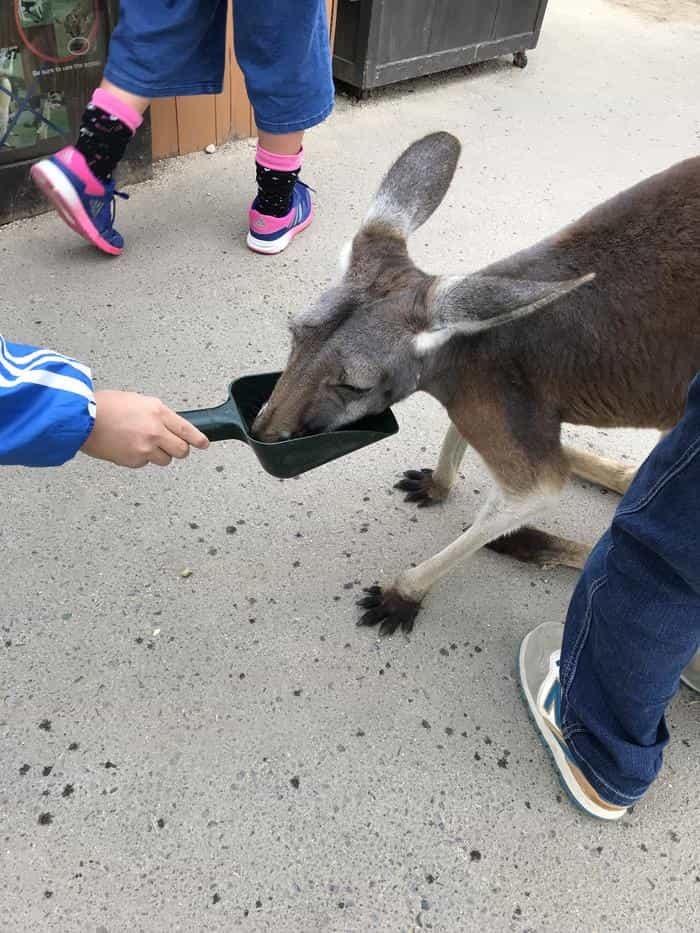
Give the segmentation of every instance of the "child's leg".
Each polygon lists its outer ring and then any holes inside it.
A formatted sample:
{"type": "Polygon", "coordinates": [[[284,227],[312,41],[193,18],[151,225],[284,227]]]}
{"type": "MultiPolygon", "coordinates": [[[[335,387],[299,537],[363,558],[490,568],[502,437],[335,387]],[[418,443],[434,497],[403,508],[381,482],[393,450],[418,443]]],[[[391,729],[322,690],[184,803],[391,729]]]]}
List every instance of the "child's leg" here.
{"type": "Polygon", "coordinates": [[[299,0],[293,5],[274,0],[262,5],[253,0],[237,0],[234,4],[234,30],[237,60],[243,72],[259,132],[256,166],[258,194],[251,208],[248,246],[258,252],[277,253],[286,247],[294,235],[304,229],[311,221],[313,213],[308,189],[298,181],[302,158],[302,139],[305,130],[323,121],[332,110],[334,93],[325,0],[299,0]]]}
{"type": "Polygon", "coordinates": [[[85,161],[93,176],[103,182],[111,180],[113,173],[124,154],[128,143],[142,122],[144,113],[150,103],[149,99],[125,92],[105,80],[94,93],[83,115],[75,149],[84,156],[85,161]]]}
{"type": "Polygon", "coordinates": [[[275,154],[284,155],[295,155],[301,151],[304,132],[302,131],[284,134],[274,134],[259,129],[258,134],[258,140],[260,147],[275,154]]]}
{"type": "Polygon", "coordinates": [[[32,167],[31,176],[51,202],[62,218],[72,229],[105,253],[113,255],[121,254],[123,247],[123,239],[113,226],[114,213],[113,204],[116,191],[112,175],[123,155],[130,140],[142,122],[142,115],[149,103],[148,99],[125,92],[105,81],[95,91],[83,114],[75,146],[68,146],[49,158],[42,160],[32,167]]]}
{"type": "Polygon", "coordinates": [[[224,69],[226,21],[228,0],[142,0],[121,0],[119,21],[111,37],[104,78],[84,112],[76,144],[33,166],[31,175],[69,226],[104,252],[117,255],[123,248],[123,239],[113,228],[115,186],[112,176],[153,97],[217,93],[221,91],[224,69]]]}
{"type": "Polygon", "coordinates": [[[103,78],[100,85],[100,89],[104,90],[140,114],[143,115],[151,102],[151,98],[146,96],[137,95],[122,89],[105,78],[103,78]]]}
{"type": "MultiPolygon", "coordinates": [[[[276,135],[260,130],[258,138],[258,147],[256,153],[256,176],[258,191],[254,206],[255,217],[251,209],[251,227],[257,229],[261,229],[263,225],[268,228],[275,223],[266,218],[285,219],[290,214],[296,185],[302,162],[302,148],[303,132],[276,135]]],[[[307,194],[301,188],[300,193],[307,194]]]]}

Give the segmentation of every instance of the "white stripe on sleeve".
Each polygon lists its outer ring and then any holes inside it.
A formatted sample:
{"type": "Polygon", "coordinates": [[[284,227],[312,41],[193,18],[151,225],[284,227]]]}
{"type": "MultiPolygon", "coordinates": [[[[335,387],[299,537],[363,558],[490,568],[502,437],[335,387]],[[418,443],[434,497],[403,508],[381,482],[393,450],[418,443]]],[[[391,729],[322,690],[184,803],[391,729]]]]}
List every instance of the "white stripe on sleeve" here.
{"type": "Polygon", "coordinates": [[[0,374],[0,387],[11,388],[19,384],[31,384],[42,385],[49,388],[67,392],[83,397],[90,403],[95,404],[94,392],[78,379],[68,376],[39,369],[31,369],[20,372],[16,378],[8,380],[0,374]]]}
{"type": "Polygon", "coordinates": [[[14,364],[22,368],[33,366],[50,362],[65,362],[87,377],[91,379],[91,372],[89,368],[78,361],[48,349],[40,349],[21,356],[16,356],[10,353],[4,338],[0,334],[0,363],[4,363],[8,369],[14,364]]]}

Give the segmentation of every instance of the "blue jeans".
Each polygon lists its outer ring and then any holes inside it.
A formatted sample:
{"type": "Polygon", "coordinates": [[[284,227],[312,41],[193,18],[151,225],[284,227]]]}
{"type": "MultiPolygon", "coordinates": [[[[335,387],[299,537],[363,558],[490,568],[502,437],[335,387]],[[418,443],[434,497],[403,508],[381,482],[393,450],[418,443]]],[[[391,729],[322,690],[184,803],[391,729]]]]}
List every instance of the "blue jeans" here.
{"type": "Polygon", "coordinates": [[[572,598],[566,622],[560,664],[563,733],[568,746],[587,779],[605,801],[622,806],[631,805],[643,795],[660,771],[663,749],[669,738],[664,716],[667,705],[678,690],[680,674],[696,653],[700,640],[700,374],[691,385],[685,414],[676,428],[658,444],[644,464],[620,504],[611,527],[592,552],[572,598]]]}
{"type": "MultiPolygon", "coordinates": [[[[332,110],[334,94],[331,66],[330,45],[325,0],[235,0],[233,7],[236,58],[243,72],[257,126],[264,131],[280,134],[305,130],[323,121],[332,110]]],[[[228,0],[121,0],[117,25],[112,33],[104,76],[124,91],[148,98],[219,93],[222,89],[225,59],[225,43],[228,0]]]]}

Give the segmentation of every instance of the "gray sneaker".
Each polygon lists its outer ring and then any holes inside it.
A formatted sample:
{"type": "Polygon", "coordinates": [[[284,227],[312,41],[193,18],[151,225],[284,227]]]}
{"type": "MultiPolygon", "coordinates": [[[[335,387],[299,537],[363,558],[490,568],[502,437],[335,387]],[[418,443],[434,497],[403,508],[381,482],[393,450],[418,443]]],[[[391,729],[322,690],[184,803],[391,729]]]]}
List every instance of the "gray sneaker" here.
{"type": "Polygon", "coordinates": [[[700,693],[700,650],[681,675],[681,681],[687,685],[690,688],[700,693]]]}
{"type": "Polygon", "coordinates": [[[564,626],[558,623],[543,623],[527,635],[522,642],[519,654],[519,674],[521,686],[531,715],[542,739],[552,756],[564,789],[575,804],[591,816],[608,821],[620,819],[627,811],[626,807],[615,806],[604,801],[586,779],[569,751],[561,733],[560,722],[561,689],[559,678],[559,662],[564,626]]]}

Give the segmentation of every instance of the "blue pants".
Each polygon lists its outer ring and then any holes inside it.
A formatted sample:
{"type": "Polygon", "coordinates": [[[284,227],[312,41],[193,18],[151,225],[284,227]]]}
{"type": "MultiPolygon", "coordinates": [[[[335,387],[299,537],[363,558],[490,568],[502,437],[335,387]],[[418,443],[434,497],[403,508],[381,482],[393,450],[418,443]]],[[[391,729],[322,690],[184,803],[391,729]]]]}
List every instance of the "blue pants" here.
{"type": "MultiPolygon", "coordinates": [[[[264,131],[279,134],[304,130],[323,121],[332,110],[334,93],[325,0],[233,0],[235,56],[243,72],[257,126],[264,131]]],[[[225,43],[228,0],[121,0],[118,22],[111,37],[104,77],[121,89],[146,98],[219,93],[222,89],[225,59],[225,43]]]]}
{"type": "Polygon", "coordinates": [[[683,420],[650,454],[619,506],[611,527],[592,552],[577,586],[567,616],[560,665],[563,734],[582,771],[603,799],[617,805],[631,805],[645,793],[661,767],[663,749],[669,737],[663,713],[679,687],[679,675],[696,653],[700,640],[700,374],[692,383],[683,420]]]}

